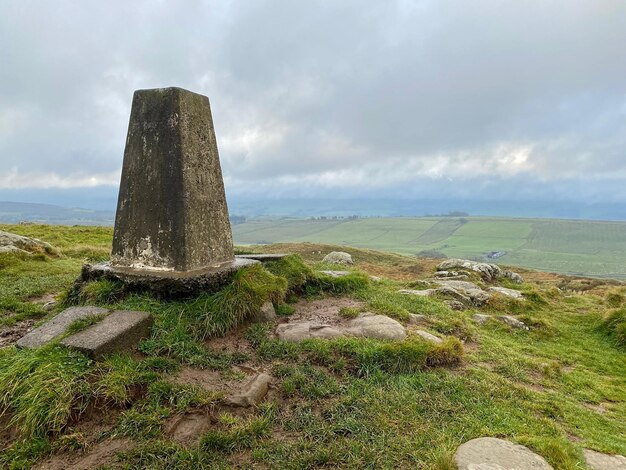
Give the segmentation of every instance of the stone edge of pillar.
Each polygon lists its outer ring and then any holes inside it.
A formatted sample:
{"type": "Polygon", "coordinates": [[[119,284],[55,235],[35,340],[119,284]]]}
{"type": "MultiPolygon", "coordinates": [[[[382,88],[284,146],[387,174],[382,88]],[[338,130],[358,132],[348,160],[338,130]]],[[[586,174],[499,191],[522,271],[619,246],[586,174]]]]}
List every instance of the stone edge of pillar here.
{"type": "Polygon", "coordinates": [[[260,264],[258,260],[236,258],[218,267],[185,272],[162,271],[121,268],[116,267],[107,262],[83,265],[80,277],[75,281],[78,285],[87,282],[106,279],[107,280],[119,281],[134,289],[146,289],[161,295],[190,295],[205,292],[215,292],[230,282],[237,271],[250,266],[260,264]]]}

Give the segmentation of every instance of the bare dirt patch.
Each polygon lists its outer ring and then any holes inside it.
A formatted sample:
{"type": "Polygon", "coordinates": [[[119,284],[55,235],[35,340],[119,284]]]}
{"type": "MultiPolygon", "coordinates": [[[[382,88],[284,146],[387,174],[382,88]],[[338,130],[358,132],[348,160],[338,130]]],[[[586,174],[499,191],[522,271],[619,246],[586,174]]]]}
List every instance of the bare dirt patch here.
{"type": "Polygon", "coordinates": [[[28,319],[11,326],[4,326],[0,327],[0,347],[8,346],[14,343],[22,337],[29,332],[36,322],[36,319],[28,319]]]}
{"type": "Polygon", "coordinates": [[[178,416],[171,420],[166,429],[166,434],[173,440],[183,445],[189,445],[198,441],[201,435],[208,431],[211,425],[211,418],[208,413],[198,412],[194,412],[178,416]]]}
{"type": "Polygon", "coordinates": [[[302,321],[316,321],[330,325],[338,325],[346,320],[339,314],[341,308],[362,308],[366,303],[347,298],[337,298],[333,297],[309,301],[302,300],[293,305],[295,313],[287,318],[289,322],[302,321]]]}
{"type": "Polygon", "coordinates": [[[100,442],[82,452],[72,454],[68,453],[58,454],[40,463],[34,467],[37,470],[87,470],[100,467],[112,462],[117,454],[124,451],[130,450],[134,445],[130,439],[110,439],[100,442]]]}

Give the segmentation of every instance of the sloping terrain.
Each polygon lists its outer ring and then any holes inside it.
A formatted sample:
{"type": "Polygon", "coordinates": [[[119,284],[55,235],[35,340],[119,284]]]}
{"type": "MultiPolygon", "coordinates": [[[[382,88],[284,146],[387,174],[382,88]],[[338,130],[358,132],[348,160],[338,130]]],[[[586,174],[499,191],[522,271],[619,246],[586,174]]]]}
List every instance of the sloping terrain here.
{"type": "Polygon", "coordinates": [[[0,468],[109,468],[412,468],[453,469],[456,447],[475,437],[497,437],[530,447],[557,469],[586,469],[583,449],[626,455],[626,333],[625,286],[616,281],[570,277],[515,268],[526,282],[517,285],[510,278],[487,279],[469,269],[453,275],[491,295],[483,303],[452,296],[450,290],[420,295],[446,281],[435,277],[439,260],[421,259],[355,248],[342,249],[352,255],[354,266],[324,265],[322,258],[338,247],[308,243],[284,244],[247,248],[251,251],[294,253],[289,258],[244,272],[226,292],[167,301],[105,281],[90,283],[78,292],[70,290],[83,262],[106,259],[110,242],[109,229],[25,225],[2,228],[49,242],[59,250],[55,255],[0,254],[0,335],[23,324],[24,330],[70,305],[83,304],[152,312],[156,322],[151,335],[136,351],[97,362],[57,346],[31,351],[16,350],[11,344],[21,333],[14,331],[0,349],[0,468]],[[404,339],[387,340],[357,336],[353,321],[375,315],[396,321],[406,332],[404,339]],[[316,338],[287,343],[276,335],[288,325],[314,321],[321,323],[309,332],[342,328],[350,333],[333,339],[316,338]],[[251,407],[234,406],[231,401],[261,373],[271,377],[266,395],[251,407]],[[252,321],[247,306],[260,304],[272,300],[278,317],[269,321],[252,321]],[[489,288],[518,290],[525,298],[517,301],[489,288]],[[319,271],[349,271],[335,278],[319,271]],[[43,308],[54,294],[57,304],[43,308]]]}

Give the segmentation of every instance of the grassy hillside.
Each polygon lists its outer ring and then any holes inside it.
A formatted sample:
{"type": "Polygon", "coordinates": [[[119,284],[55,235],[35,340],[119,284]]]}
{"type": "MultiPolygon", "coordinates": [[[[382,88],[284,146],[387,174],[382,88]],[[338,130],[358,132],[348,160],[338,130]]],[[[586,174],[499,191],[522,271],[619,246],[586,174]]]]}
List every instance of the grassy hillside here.
{"type": "Polygon", "coordinates": [[[474,217],[460,218],[381,218],[350,220],[310,220],[294,219],[254,220],[232,227],[236,243],[249,244],[287,242],[310,242],[343,245],[389,251],[406,255],[415,255],[421,252],[438,252],[447,257],[482,259],[488,252],[503,251],[507,253],[497,260],[503,263],[562,273],[621,278],[626,278],[626,222],[575,221],[544,219],[517,219],[474,217]]]}
{"type": "MultiPolygon", "coordinates": [[[[339,268],[319,262],[333,246],[302,243],[261,247],[264,252],[292,252],[298,256],[243,272],[231,286],[215,294],[168,301],[106,281],[91,282],[68,298],[67,294],[84,261],[104,259],[110,245],[110,229],[73,227],[16,226],[2,227],[51,242],[62,251],[58,256],[0,255],[0,337],[5,341],[0,349],[0,468],[105,468],[114,469],[281,468],[407,468],[452,470],[454,449],[462,443],[479,436],[501,437],[527,446],[545,457],[556,469],[585,469],[582,448],[626,455],[626,287],[613,281],[577,279],[521,270],[527,282],[518,287],[527,298],[523,302],[496,296],[484,306],[454,312],[442,298],[401,295],[398,289],[419,288],[420,282],[432,276],[436,261],[349,247],[356,263],[348,277],[335,279],[319,274],[320,269],[339,268]],[[40,304],[52,294],[65,301],[65,305],[78,303],[152,312],[156,320],[151,336],[132,354],[114,356],[97,363],[57,345],[33,351],[15,350],[8,334],[60,312],[62,304],[47,314],[40,304]],[[390,316],[408,327],[408,338],[398,341],[351,338],[286,343],[273,337],[275,323],[249,323],[250,307],[271,298],[280,314],[278,324],[306,314],[354,316],[363,310],[390,316]],[[260,371],[273,375],[274,383],[264,403],[252,408],[231,408],[222,401],[224,394],[241,387],[250,373],[260,371]],[[494,319],[480,326],[471,319],[475,313],[515,315],[529,326],[529,330],[513,329],[494,319]],[[417,327],[408,322],[410,314],[425,315],[424,328],[445,340],[436,347],[416,335],[417,327]]],[[[447,231],[469,230],[469,223],[457,228],[448,223],[425,235],[432,240],[447,231]]],[[[513,239],[518,232],[509,224],[496,233],[513,239]]],[[[438,223],[425,220],[423,234],[438,223]]],[[[474,275],[473,280],[485,288],[490,285],[474,275]]]]}

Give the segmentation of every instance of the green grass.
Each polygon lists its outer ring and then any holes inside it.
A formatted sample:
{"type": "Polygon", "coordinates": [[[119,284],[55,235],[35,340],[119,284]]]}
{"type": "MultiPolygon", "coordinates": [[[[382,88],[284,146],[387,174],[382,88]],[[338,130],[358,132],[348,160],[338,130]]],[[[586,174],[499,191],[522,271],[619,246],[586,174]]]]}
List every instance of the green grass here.
{"type": "MultiPolygon", "coordinates": [[[[475,437],[494,436],[522,444],[543,455],[555,469],[583,469],[582,448],[626,455],[626,351],[618,339],[625,318],[623,288],[596,283],[593,292],[582,294],[530,283],[520,286],[528,299],[522,303],[500,298],[479,309],[453,311],[440,299],[400,295],[396,290],[417,285],[418,280],[431,276],[432,263],[349,248],[358,265],[348,277],[334,278],[317,274],[324,247],[301,245],[300,256],[242,272],[230,289],[193,298],[165,301],[145,293],[125,292],[114,285],[93,282],[76,301],[112,308],[150,311],[156,320],[151,337],[139,344],[140,354],[113,355],[98,363],[57,346],[36,350],[0,349],[0,406],[7,419],[22,429],[17,441],[0,451],[1,468],[28,468],[52,452],[90,452],[89,445],[75,428],[91,405],[120,417],[103,436],[131,438],[132,448],[105,465],[123,469],[230,468],[399,468],[450,469],[457,445],[475,437]],[[411,332],[405,341],[390,342],[352,338],[285,343],[272,336],[273,323],[255,324],[238,329],[237,343],[246,345],[245,353],[212,348],[204,339],[243,325],[252,305],[271,300],[286,314],[293,314],[291,301],[341,296],[363,302],[363,308],[342,310],[347,318],[363,310],[384,314],[405,322],[411,312],[427,316],[427,330],[446,338],[442,345],[432,345],[411,332]],[[227,412],[220,404],[219,394],[177,382],[174,376],[182,368],[211,369],[232,381],[242,380],[241,365],[268,372],[275,378],[270,400],[255,408],[227,412]],[[212,417],[211,426],[198,443],[184,446],[170,440],[166,431],[170,419],[198,409],[212,417]],[[495,320],[478,327],[470,318],[478,313],[513,314],[530,325],[530,330],[514,330],[495,320]],[[402,276],[373,283],[362,270],[371,269],[402,276]]],[[[62,227],[18,226],[23,234],[58,240],[62,253],[57,257],[0,259],[0,288],[5,324],[49,315],[29,300],[36,296],[69,290],[83,262],[106,250],[106,230],[62,227]],[[93,247],[81,254],[68,248],[79,245],[93,247]]],[[[512,246],[535,229],[533,220],[488,232],[512,246]]],[[[447,239],[462,236],[474,245],[481,236],[471,218],[447,239]]],[[[427,220],[415,240],[437,222],[427,220]]],[[[333,231],[348,223],[332,221],[333,231]]],[[[592,256],[583,246],[576,255],[592,256]]],[[[374,219],[363,221],[365,227],[379,223],[374,219]]]]}

